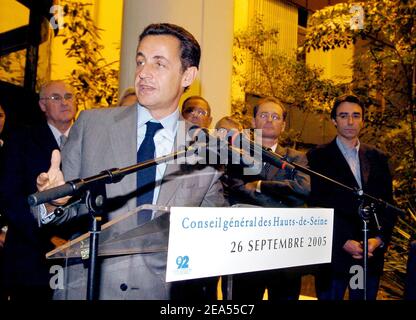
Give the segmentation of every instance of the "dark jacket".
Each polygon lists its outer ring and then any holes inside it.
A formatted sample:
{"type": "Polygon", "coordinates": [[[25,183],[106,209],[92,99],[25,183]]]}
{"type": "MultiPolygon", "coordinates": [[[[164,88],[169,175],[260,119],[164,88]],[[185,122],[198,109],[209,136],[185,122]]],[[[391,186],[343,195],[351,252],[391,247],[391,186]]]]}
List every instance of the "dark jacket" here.
{"type": "Polygon", "coordinates": [[[23,127],[11,132],[3,151],[3,164],[0,170],[0,198],[3,212],[8,228],[4,251],[4,267],[2,271],[3,282],[7,287],[26,286],[49,286],[49,269],[45,256],[46,252],[54,248],[50,240],[52,234],[50,230],[41,230],[30,211],[27,199],[28,195],[36,192],[36,178],[42,172],[49,170],[51,154],[54,149],[59,149],[51,131],[46,122],[34,127],[23,127]]]}
{"type": "MultiPolygon", "coordinates": [[[[336,271],[348,272],[350,266],[357,263],[342,247],[347,240],[363,241],[363,221],[358,213],[359,203],[357,196],[353,193],[338,186],[314,176],[311,176],[311,185],[310,206],[334,208],[334,222],[332,266],[336,271]]],[[[392,203],[392,180],[386,155],[379,150],[369,145],[360,143],[359,155],[362,185],[363,191],[367,194],[386,201],[392,203]]],[[[335,138],[331,143],[319,146],[309,151],[307,155],[310,168],[349,187],[358,189],[358,185],[348,164],[337,145],[335,138]]],[[[378,230],[373,216],[370,216],[369,231],[369,238],[377,236],[381,237],[386,246],[390,240],[393,227],[396,219],[394,213],[377,207],[377,214],[382,230],[378,230]]],[[[372,271],[382,272],[384,249],[375,251],[375,256],[369,260],[369,267],[372,271]]]]}
{"type": "MultiPolygon", "coordinates": [[[[297,170],[293,172],[287,169],[283,169],[266,163],[259,174],[255,175],[245,175],[242,166],[235,167],[229,171],[228,175],[229,198],[230,204],[242,203],[266,207],[299,207],[303,205],[310,191],[310,183],[309,176],[297,170]],[[261,193],[247,190],[244,183],[261,180],[261,193]]],[[[293,149],[278,146],[275,151],[282,156],[286,157],[289,162],[293,162],[303,166],[307,165],[306,155],[293,149]]]]}

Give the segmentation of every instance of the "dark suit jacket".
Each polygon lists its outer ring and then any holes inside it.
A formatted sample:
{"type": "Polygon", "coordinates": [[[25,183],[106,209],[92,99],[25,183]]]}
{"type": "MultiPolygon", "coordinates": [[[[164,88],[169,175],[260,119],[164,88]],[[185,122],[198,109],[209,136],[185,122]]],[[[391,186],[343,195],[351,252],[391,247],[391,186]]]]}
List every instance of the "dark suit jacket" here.
{"type": "MultiPolygon", "coordinates": [[[[266,207],[298,207],[303,205],[310,190],[310,183],[309,176],[297,170],[293,173],[286,169],[281,169],[273,165],[265,164],[258,175],[244,175],[240,167],[232,167],[228,173],[229,177],[227,182],[229,187],[229,198],[230,204],[242,203],[266,207]],[[257,181],[262,179],[261,186],[261,193],[248,190],[244,185],[248,182],[257,181]]],[[[306,155],[293,149],[278,146],[275,152],[287,158],[288,161],[296,163],[303,166],[307,165],[306,155]]]]}
{"type": "Polygon", "coordinates": [[[0,169],[0,196],[3,212],[9,229],[7,235],[4,250],[4,268],[3,273],[4,283],[9,286],[36,285],[49,285],[49,270],[45,257],[45,253],[53,248],[48,230],[40,230],[30,210],[27,199],[28,195],[36,192],[36,179],[39,173],[47,171],[50,165],[51,153],[53,149],[59,149],[51,131],[46,122],[36,127],[29,127],[20,128],[11,133],[3,151],[3,165],[0,169]]]}
{"type": "MultiPolygon", "coordinates": [[[[359,203],[355,195],[333,184],[312,176],[311,181],[311,205],[323,207],[334,208],[334,224],[332,266],[336,271],[348,272],[351,265],[357,264],[357,260],[353,259],[342,248],[347,240],[363,241],[363,223],[358,213],[359,203]]],[[[392,181],[388,165],[387,157],[379,150],[369,145],[361,143],[359,153],[361,176],[363,191],[372,196],[392,203],[392,181]]],[[[352,188],[358,188],[358,185],[348,164],[337,145],[335,138],[331,143],[319,146],[307,152],[308,162],[311,169],[338,181],[352,188]]],[[[369,237],[381,236],[386,245],[390,239],[395,220],[393,213],[380,209],[376,212],[383,228],[381,232],[377,230],[374,219],[370,219],[370,228],[369,237]]],[[[375,253],[375,257],[369,259],[369,268],[374,271],[382,272],[384,250],[378,249],[375,253]]]]}

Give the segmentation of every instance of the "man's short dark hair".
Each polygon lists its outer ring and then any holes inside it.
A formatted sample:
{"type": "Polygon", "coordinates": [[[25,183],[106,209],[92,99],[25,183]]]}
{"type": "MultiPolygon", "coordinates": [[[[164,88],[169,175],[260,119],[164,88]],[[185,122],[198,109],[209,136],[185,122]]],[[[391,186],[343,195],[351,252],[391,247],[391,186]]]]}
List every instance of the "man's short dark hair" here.
{"type": "Polygon", "coordinates": [[[179,26],[173,24],[165,23],[161,23],[159,24],[151,24],[145,28],[143,32],[139,35],[139,43],[145,37],[151,35],[170,35],[176,37],[180,41],[181,61],[183,71],[190,67],[194,66],[199,68],[199,65],[201,53],[200,45],[191,33],[179,26]]]}
{"type": "Polygon", "coordinates": [[[200,100],[205,102],[208,108],[207,113],[208,111],[208,116],[212,115],[211,114],[211,108],[207,100],[200,96],[196,95],[192,96],[191,96],[185,99],[182,104],[182,113],[184,110],[184,108],[187,102],[191,100],[200,100]]]}
{"type": "Polygon", "coordinates": [[[222,122],[226,122],[231,125],[231,126],[239,131],[243,130],[243,127],[241,123],[230,116],[225,116],[222,118],[216,123],[215,128],[216,129],[220,129],[221,127],[219,124],[222,122]]]}
{"type": "Polygon", "coordinates": [[[335,120],[336,118],[337,113],[337,109],[340,104],[344,102],[348,102],[357,104],[361,107],[362,111],[362,116],[364,116],[365,107],[363,102],[356,96],[351,94],[345,94],[341,96],[340,96],[337,98],[335,100],[330,114],[331,118],[335,120]]]}
{"type": "Polygon", "coordinates": [[[253,118],[255,118],[257,114],[259,107],[263,104],[267,102],[272,102],[280,106],[283,112],[283,120],[285,120],[287,115],[287,111],[286,108],[282,102],[278,99],[270,96],[271,97],[266,97],[259,99],[259,100],[256,104],[253,109],[253,118]]]}

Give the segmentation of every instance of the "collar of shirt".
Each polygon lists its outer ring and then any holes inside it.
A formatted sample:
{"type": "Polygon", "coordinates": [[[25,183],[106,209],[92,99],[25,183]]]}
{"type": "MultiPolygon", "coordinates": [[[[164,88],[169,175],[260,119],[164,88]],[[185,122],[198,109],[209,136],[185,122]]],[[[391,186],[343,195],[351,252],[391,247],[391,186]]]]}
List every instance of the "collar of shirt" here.
{"type": "MultiPolygon", "coordinates": [[[[270,148],[266,147],[266,149],[271,149],[272,152],[276,152],[276,151],[278,144],[277,142],[276,144],[275,144],[271,147],[270,148]]],[[[257,187],[256,191],[258,190],[260,190],[260,184],[258,184],[257,187]]],[[[263,162],[263,166],[265,166],[267,163],[268,162],[263,162]]],[[[259,192],[261,191],[257,191],[259,192]]]]}
{"type": "Polygon", "coordinates": [[[278,143],[274,144],[270,149],[272,149],[273,152],[275,152],[277,148],[278,144],[278,143]]]}
{"type": "MultiPolygon", "coordinates": [[[[137,119],[138,127],[137,125],[139,135],[140,130],[139,129],[143,127],[149,121],[156,122],[160,122],[162,125],[164,130],[160,130],[168,139],[174,140],[178,126],[179,114],[179,110],[178,108],[171,114],[161,120],[157,121],[152,117],[148,109],[138,104],[138,121],[137,119]]],[[[144,136],[145,131],[144,129],[143,136],[144,136]]]]}
{"type": "Polygon", "coordinates": [[[337,145],[341,151],[344,156],[349,156],[347,157],[359,155],[358,154],[358,153],[360,145],[360,141],[358,140],[357,139],[357,144],[356,146],[352,148],[348,148],[347,146],[342,143],[341,139],[337,136],[336,141],[337,145]]]}
{"type": "MultiPolygon", "coordinates": [[[[54,137],[56,141],[58,146],[60,145],[60,137],[62,134],[58,129],[51,124],[49,123],[47,123],[52,132],[54,137]]],[[[67,137],[68,137],[69,133],[71,127],[69,127],[66,132],[62,133],[67,137]]]]}
{"type": "Polygon", "coordinates": [[[138,110],[137,143],[137,151],[141,144],[144,139],[146,130],[146,126],[145,124],[149,121],[158,122],[162,124],[163,128],[157,132],[154,138],[155,146],[155,157],[158,157],[166,155],[172,152],[174,144],[176,134],[179,123],[179,119],[180,115],[178,108],[171,114],[164,118],[159,121],[156,121],[151,115],[148,109],[138,104],[138,110]]]}

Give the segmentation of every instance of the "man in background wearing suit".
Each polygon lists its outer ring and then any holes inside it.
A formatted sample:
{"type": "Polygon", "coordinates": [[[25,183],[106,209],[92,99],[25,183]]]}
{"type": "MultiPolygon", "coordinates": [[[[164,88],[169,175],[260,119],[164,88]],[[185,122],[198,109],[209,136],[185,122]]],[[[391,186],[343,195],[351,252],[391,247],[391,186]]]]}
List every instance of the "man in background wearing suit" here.
{"type": "MultiPolygon", "coordinates": [[[[331,113],[331,119],[337,130],[337,137],[328,144],[319,146],[309,151],[307,155],[310,167],[313,170],[357,190],[361,189],[366,193],[374,197],[392,203],[392,182],[386,155],[374,147],[360,142],[358,138],[364,123],[364,104],[354,95],[343,95],[335,100],[331,113]]],[[[342,300],[352,277],[351,267],[356,265],[361,266],[363,259],[363,222],[358,212],[359,202],[356,195],[338,186],[313,176],[311,180],[311,205],[334,208],[334,228],[333,237],[332,260],[330,264],[320,265],[315,278],[315,283],[318,299],[327,300],[342,300]]],[[[377,213],[382,230],[377,229],[374,220],[370,217],[368,245],[368,256],[367,299],[372,300],[376,299],[380,279],[383,269],[384,256],[396,219],[393,213],[380,209],[377,213]]],[[[363,288],[349,289],[349,299],[363,299],[363,288]]]]}
{"type": "MultiPolygon", "coordinates": [[[[231,204],[242,203],[264,207],[302,207],[309,193],[310,187],[309,176],[299,171],[294,172],[265,163],[259,175],[242,175],[237,168],[235,172],[230,172],[229,187],[229,200],[231,204]]],[[[301,282],[301,275],[298,269],[283,269],[234,275],[233,299],[262,300],[264,291],[267,287],[269,300],[297,300],[300,292],[301,282]]],[[[259,100],[253,111],[252,126],[256,129],[261,129],[261,145],[287,158],[288,162],[294,162],[303,166],[307,165],[306,155],[293,149],[283,147],[279,143],[279,138],[286,125],[286,110],[283,104],[277,99],[273,97],[266,97],[259,100]]]]}
{"type": "Polygon", "coordinates": [[[8,228],[4,249],[4,265],[1,274],[6,293],[10,300],[43,299],[51,298],[51,290],[49,284],[49,268],[45,256],[46,252],[54,248],[54,244],[50,241],[53,235],[48,228],[42,230],[38,228],[37,222],[32,215],[27,200],[28,195],[36,191],[36,177],[42,172],[48,169],[50,164],[50,155],[53,149],[59,149],[61,143],[68,134],[76,113],[76,107],[74,103],[72,89],[62,81],[52,81],[41,87],[39,105],[47,120],[32,127],[19,128],[11,132],[4,147],[3,158],[3,164],[0,175],[0,193],[2,208],[8,228]]]}
{"type": "MultiPolygon", "coordinates": [[[[197,74],[200,57],[200,46],[193,36],[183,28],[172,24],[163,23],[148,25],[139,37],[136,58],[136,74],[135,85],[138,104],[130,106],[86,111],[82,112],[74,125],[62,155],[62,165],[65,181],[96,174],[105,169],[116,167],[122,168],[143,160],[142,155],[151,151],[151,158],[167,154],[181,148],[185,142],[180,137],[180,132],[191,127],[180,115],[178,106],[181,95],[193,82],[197,74]]],[[[112,208],[106,214],[106,219],[111,220],[141,204],[148,203],[166,206],[224,206],[224,200],[219,172],[210,166],[195,166],[176,163],[158,164],[153,172],[141,170],[137,173],[128,175],[119,183],[106,185],[107,198],[112,208]],[[143,186],[144,180],[150,176],[154,179],[143,186]]],[[[171,295],[171,287],[176,284],[165,283],[167,252],[160,252],[103,258],[100,260],[99,299],[181,299],[171,295]]],[[[65,270],[68,281],[65,285],[65,290],[57,290],[55,295],[56,299],[86,299],[86,287],[87,269],[81,262],[73,261],[71,266],[65,270]]],[[[59,153],[53,153],[50,170],[38,177],[38,189],[43,190],[63,183],[63,176],[59,169],[59,153]]],[[[62,216],[53,218],[51,224],[63,224],[70,220],[76,220],[86,215],[84,206],[67,209],[62,216]]],[[[138,223],[137,218],[132,216],[136,220],[122,221],[130,225],[138,223]]],[[[123,225],[117,224],[115,232],[122,232],[123,225]]],[[[57,204],[66,202],[61,199],[57,204]]]]}

